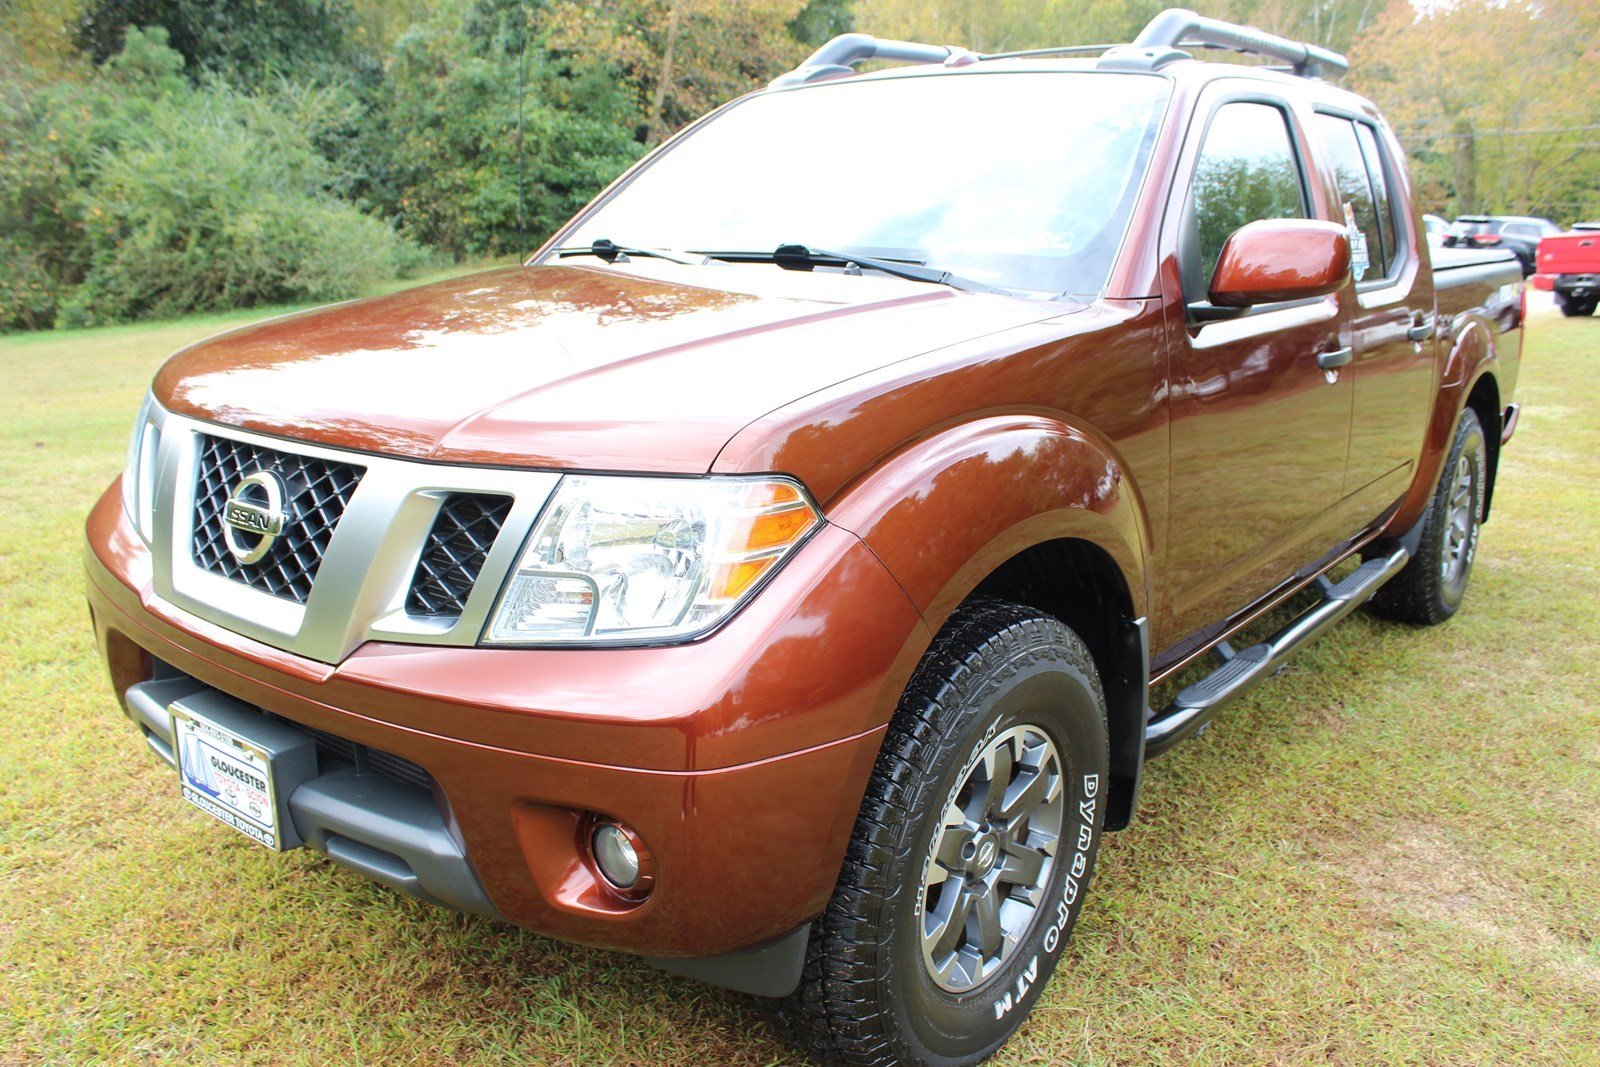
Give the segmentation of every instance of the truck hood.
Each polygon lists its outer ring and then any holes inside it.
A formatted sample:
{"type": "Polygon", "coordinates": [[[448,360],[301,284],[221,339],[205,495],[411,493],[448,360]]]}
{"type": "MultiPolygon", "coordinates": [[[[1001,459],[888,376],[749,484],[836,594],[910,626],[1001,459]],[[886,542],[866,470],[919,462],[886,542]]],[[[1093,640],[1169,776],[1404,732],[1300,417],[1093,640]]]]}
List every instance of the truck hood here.
{"type": "Polygon", "coordinates": [[[555,265],[490,271],[388,295],[272,319],[198,342],[174,355],[155,377],[155,398],[170,410],[221,424],[339,447],[436,461],[516,466],[704,473],[731,435],[768,411],[870,370],[929,350],[1062,313],[1062,305],[954,290],[884,277],[794,272],[763,265],[684,266],[637,261],[625,267],[555,265]]]}

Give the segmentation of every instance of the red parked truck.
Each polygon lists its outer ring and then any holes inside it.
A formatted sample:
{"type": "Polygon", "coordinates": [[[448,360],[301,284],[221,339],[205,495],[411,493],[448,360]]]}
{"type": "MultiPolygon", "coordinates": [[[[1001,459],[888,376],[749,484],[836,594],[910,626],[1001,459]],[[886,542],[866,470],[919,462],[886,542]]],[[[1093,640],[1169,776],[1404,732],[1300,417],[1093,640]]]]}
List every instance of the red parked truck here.
{"type": "Polygon", "coordinates": [[[1600,232],[1574,227],[1570,233],[1544,237],[1539,243],[1537,256],[1539,276],[1549,279],[1548,288],[1553,290],[1557,307],[1566,317],[1590,317],[1600,302],[1600,232]]]}
{"type": "Polygon", "coordinates": [[[1174,10],[1101,57],[997,56],[847,35],[772,86],[715,111],[622,176],[524,265],[252,325],[190,346],[161,367],[134,430],[126,471],[88,517],[88,599],[117,697],[190,802],[273,849],[306,845],[397,889],[564,939],[640,954],[674,971],[775,998],[798,1040],[827,1063],[973,1063],[996,1050],[1035,1003],[1084,904],[1102,833],[1129,825],[1145,762],[1184,738],[1360,603],[1412,624],[1440,623],[1459,609],[1516,411],[1522,272],[1504,253],[1429,250],[1395,139],[1371,104],[1322,80],[1344,61],[1318,49],[1174,10]],[[1195,62],[1176,45],[1196,40],[1287,62],[1287,71],[1195,62]],[[1297,593],[1311,605],[1261,643],[1235,649],[1229,638],[1297,593]],[[1153,709],[1150,688],[1210,656],[1216,667],[1153,709]],[[869,57],[911,64],[855,75],[869,57]]]}

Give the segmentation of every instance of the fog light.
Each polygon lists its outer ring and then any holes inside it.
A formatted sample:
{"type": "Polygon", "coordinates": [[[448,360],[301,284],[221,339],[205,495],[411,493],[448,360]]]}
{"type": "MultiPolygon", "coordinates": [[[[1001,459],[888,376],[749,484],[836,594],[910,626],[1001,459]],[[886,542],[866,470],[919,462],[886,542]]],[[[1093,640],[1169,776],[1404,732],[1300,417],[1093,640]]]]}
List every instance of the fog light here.
{"type": "Polygon", "coordinates": [[[635,894],[649,890],[649,881],[643,871],[644,859],[641,855],[642,847],[636,835],[616,823],[603,823],[595,829],[591,839],[591,847],[598,870],[613,887],[626,893],[635,894]]]}

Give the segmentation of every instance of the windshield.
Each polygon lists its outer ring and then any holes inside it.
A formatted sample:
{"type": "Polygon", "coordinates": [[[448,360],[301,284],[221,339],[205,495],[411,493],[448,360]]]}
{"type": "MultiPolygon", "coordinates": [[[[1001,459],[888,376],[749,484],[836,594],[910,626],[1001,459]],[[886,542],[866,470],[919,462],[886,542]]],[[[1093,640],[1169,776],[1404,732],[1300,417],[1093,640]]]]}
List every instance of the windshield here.
{"type": "Polygon", "coordinates": [[[1006,73],[849,82],[753,96],[724,112],[671,147],[561,243],[568,248],[607,239],[626,245],[698,252],[769,252],[786,243],[920,263],[995,286],[1089,297],[1102,292],[1119,248],[1169,89],[1164,78],[1099,73],[1006,73]]]}

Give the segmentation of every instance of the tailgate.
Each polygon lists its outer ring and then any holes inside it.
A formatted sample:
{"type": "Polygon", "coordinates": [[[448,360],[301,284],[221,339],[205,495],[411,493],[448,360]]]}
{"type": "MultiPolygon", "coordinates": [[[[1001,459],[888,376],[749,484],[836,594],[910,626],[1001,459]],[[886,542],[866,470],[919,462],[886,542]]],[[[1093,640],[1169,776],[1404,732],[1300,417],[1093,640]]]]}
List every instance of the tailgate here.
{"type": "Polygon", "coordinates": [[[1574,233],[1543,238],[1539,245],[1537,257],[1537,271],[1542,274],[1600,273],[1600,233],[1574,233]]]}

